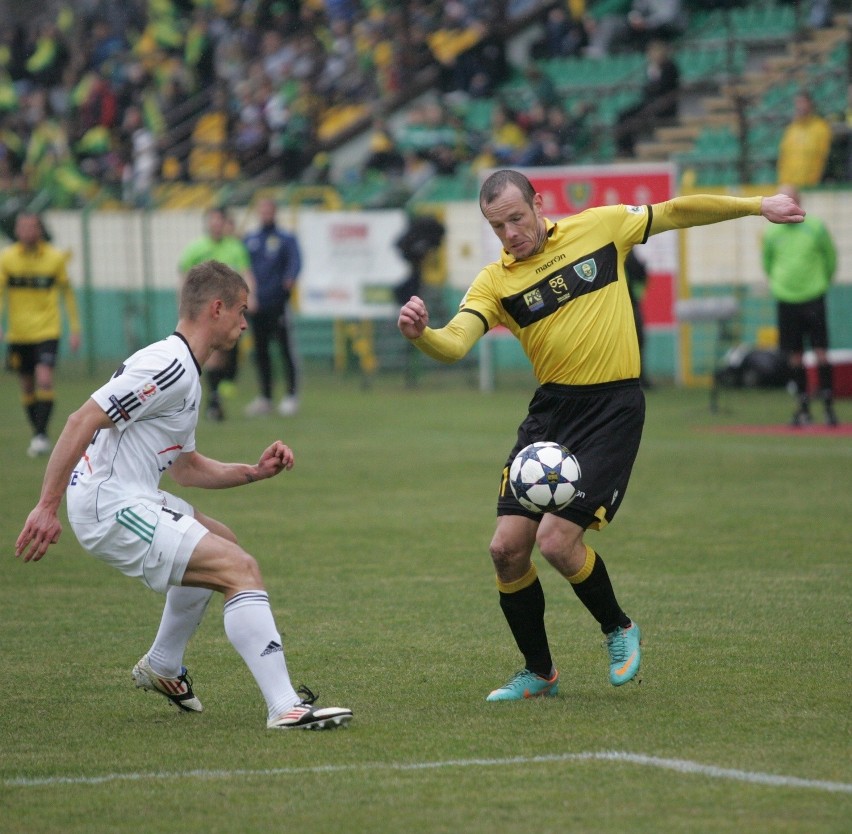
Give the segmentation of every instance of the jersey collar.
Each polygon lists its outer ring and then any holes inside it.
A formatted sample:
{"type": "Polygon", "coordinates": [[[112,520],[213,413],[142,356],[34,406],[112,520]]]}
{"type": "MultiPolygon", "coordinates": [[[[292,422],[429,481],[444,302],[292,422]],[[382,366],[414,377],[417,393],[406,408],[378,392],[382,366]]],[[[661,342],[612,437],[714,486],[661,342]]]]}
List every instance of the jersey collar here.
{"type": "Polygon", "coordinates": [[[199,375],[201,375],[201,368],[195,357],[189,344],[185,337],[178,331],[175,331],[171,334],[183,341],[187,348],[192,358],[199,375]]]}

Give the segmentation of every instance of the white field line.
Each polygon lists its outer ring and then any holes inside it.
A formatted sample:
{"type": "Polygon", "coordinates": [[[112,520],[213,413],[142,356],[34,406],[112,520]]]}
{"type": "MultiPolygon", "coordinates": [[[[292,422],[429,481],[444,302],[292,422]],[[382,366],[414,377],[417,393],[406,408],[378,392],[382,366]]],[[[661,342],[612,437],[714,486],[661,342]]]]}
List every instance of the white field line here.
{"type": "Polygon", "coordinates": [[[780,788],[808,789],[831,793],[852,793],[852,783],[818,780],[718,767],[680,759],[665,758],[615,751],[601,751],[545,755],[532,757],[478,758],[425,762],[372,762],[356,764],[265,769],[199,770],[164,772],[114,773],[97,776],[59,776],[39,778],[21,778],[5,779],[2,784],[6,788],[19,787],[23,788],[64,785],[96,785],[113,782],[188,779],[226,779],[286,776],[301,776],[311,774],[357,773],[371,771],[408,772],[412,771],[521,765],[591,761],[602,761],[658,768],[684,774],[780,788]]]}

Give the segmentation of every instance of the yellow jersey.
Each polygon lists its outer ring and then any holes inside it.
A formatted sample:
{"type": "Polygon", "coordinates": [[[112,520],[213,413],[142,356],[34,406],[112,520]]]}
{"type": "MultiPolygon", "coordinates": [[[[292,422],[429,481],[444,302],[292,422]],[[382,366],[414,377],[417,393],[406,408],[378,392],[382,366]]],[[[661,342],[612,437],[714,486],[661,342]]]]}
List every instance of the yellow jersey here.
{"type": "Polygon", "coordinates": [[[518,338],[539,382],[581,385],[639,377],[639,351],[631,304],[623,268],[624,258],[632,245],[646,241],[651,217],[647,206],[616,206],[590,210],[556,223],[547,220],[548,240],[540,253],[520,261],[504,251],[500,260],[485,267],[477,276],[459,307],[481,318],[487,330],[501,323],[518,338]]]}
{"type": "Polygon", "coordinates": [[[64,302],[71,333],[79,334],[79,317],[74,293],[69,281],[66,269],[68,254],[44,241],[29,249],[16,242],[0,251],[0,322],[7,302],[7,320],[6,341],[10,343],[29,344],[60,338],[62,330],[60,296],[64,302]]]}

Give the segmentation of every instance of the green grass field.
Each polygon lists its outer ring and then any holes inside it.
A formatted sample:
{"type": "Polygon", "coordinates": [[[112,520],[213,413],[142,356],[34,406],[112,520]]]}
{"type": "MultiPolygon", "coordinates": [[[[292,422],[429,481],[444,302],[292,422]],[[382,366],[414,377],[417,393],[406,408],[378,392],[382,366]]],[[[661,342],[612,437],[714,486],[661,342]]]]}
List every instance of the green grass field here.
{"type": "MultiPolygon", "coordinates": [[[[223,460],[252,460],[277,435],[295,449],[296,469],[276,479],[235,490],[181,492],[206,512],[229,524],[261,565],[295,680],[319,691],[322,703],[351,706],[356,716],[348,729],[325,733],[267,732],[262,696],[222,631],[221,600],[215,598],[186,658],[206,712],[187,716],[132,686],[129,670],[154,638],[162,598],[83,554],[69,529],[40,564],[23,564],[13,558],[14,541],[38,493],[45,461],[26,458],[27,432],[12,376],[0,377],[3,612],[0,616],[0,832],[81,832],[410,832],[848,832],[852,823],[852,769],[850,721],[850,438],[754,436],[713,431],[724,424],[784,422],[792,406],[784,392],[723,392],[721,413],[710,414],[706,391],[655,390],[649,393],[646,433],[626,502],[612,527],[589,536],[606,561],[623,607],[643,625],[643,683],[612,688],[599,630],[564,581],[539,558],[552,649],[562,677],[560,695],[546,701],[488,705],[483,697],[522,665],[499,608],[488,551],[499,470],[534,386],[526,374],[501,379],[494,394],[480,395],[463,373],[426,373],[413,391],[395,377],[380,378],[367,390],[356,377],[310,371],[298,417],[249,421],[237,416],[255,391],[247,369],[226,424],[199,427],[199,449],[223,460]]],[[[54,431],[99,382],[68,370],[59,385],[54,431]]],[[[841,401],[840,418],[852,422],[852,402],[841,401]]]]}

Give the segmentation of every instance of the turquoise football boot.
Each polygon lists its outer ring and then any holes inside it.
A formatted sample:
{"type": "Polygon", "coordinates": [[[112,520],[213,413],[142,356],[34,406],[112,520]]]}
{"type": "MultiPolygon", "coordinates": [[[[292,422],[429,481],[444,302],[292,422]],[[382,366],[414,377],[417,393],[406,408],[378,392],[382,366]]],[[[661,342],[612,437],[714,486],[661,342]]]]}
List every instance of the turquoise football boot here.
{"type": "Polygon", "coordinates": [[[610,660],[610,682],[615,686],[623,685],[633,679],[639,670],[641,658],[640,641],[640,630],[638,624],[633,623],[627,628],[618,628],[606,636],[606,643],[610,660]]]}
{"type": "Polygon", "coordinates": [[[487,696],[486,701],[523,700],[538,697],[552,697],[558,694],[558,683],[559,673],[555,670],[550,678],[545,678],[526,669],[523,669],[514,675],[512,679],[500,688],[494,690],[487,696]]]}

